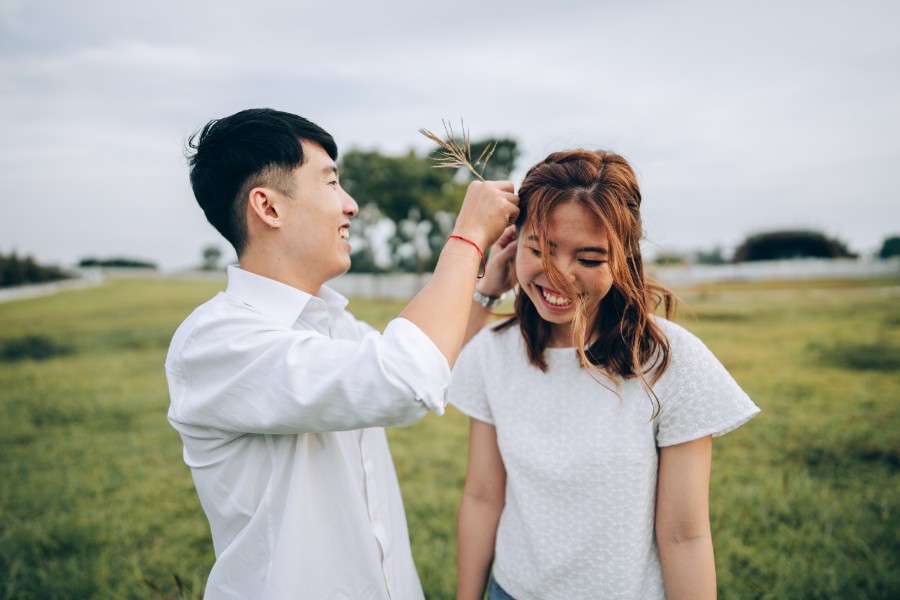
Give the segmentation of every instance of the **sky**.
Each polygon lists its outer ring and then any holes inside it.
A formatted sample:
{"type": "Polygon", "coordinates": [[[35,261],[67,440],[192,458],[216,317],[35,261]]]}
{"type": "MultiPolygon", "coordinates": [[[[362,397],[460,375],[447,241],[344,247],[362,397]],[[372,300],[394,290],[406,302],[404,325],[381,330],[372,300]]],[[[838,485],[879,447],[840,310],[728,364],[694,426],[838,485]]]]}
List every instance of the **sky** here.
{"type": "Polygon", "coordinates": [[[610,149],[624,155],[636,169],[642,191],[647,252],[732,249],[750,234],[779,229],[815,229],[841,240],[857,253],[872,254],[886,237],[900,233],[900,1],[763,0],[735,3],[710,0],[559,1],[384,2],[328,0],[163,0],[126,2],[101,0],[0,0],[0,252],[33,256],[41,262],[69,267],[85,257],[126,257],[151,261],[170,272],[199,264],[204,246],[219,245],[227,258],[234,253],[205,220],[191,193],[184,151],[186,138],[209,120],[262,105],[303,115],[332,133],[341,148],[377,149],[388,154],[432,149],[417,129],[441,130],[441,120],[465,121],[473,139],[507,135],[517,139],[523,152],[513,179],[550,152],[577,147],[610,149]]]}

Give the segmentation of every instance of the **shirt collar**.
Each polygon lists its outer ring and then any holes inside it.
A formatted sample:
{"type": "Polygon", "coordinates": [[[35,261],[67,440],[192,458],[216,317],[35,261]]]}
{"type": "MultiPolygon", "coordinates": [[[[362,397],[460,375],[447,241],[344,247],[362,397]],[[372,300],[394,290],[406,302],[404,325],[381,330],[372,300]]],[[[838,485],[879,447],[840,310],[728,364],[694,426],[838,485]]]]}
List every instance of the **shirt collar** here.
{"type": "MultiPolygon", "coordinates": [[[[227,269],[228,282],[226,290],[227,294],[263,313],[274,318],[290,329],[314,296],[308,293],[275,280],[243,270],[239,266],[229,265],[227,269]]],[[[317,297],[322,300],[331,314],[342,311],[348,303],[347,299],[339,293],[326,286],[322,286],[317,297]]]]}

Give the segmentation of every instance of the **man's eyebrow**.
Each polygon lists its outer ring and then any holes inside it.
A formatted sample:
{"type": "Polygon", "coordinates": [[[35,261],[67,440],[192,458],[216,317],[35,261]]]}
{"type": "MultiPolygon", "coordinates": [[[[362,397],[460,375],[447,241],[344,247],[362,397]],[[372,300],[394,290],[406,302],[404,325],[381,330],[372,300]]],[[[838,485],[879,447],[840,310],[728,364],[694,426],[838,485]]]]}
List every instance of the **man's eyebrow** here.
{"type": "Polygon", "coordinates": [[[337,176],[338,174],[338,169],[336,165],[331,165],[324,168],[323,167],[322,173],[326,175],[333,175],[337,176]]]}
{"type": "MultiPolygon", "coordinates": [[[[608,255],[609,253],[607,249],[602,247],[581,247],[576,249],[576,252],[593,252],[605,255],[608,255]]],[[[533,234],[527,236],[527,241],[540,242],[539,237],[533,234]]],[[[552,241],[548,243],[550,247],[555,247],[558,245],[552,241]]]]}

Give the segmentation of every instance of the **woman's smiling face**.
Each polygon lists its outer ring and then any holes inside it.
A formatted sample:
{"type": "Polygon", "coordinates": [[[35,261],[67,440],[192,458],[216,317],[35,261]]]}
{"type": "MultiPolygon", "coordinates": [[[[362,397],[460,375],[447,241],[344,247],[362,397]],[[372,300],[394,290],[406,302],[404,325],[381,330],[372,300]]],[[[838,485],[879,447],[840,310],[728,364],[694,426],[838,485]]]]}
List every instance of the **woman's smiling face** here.
{"type": "MultiPolygon", "coordinates": [[[[563,276],[571,280],[580,291],[580,301],[584,303],[588,331],[593,329],[599,310],[600,303],[612,287],[613,279],[609,266],[610,250],[606,229],[595,214],[577,202],[567,202],[552,209],[547,224],[547,243],[551,252],[550,259],[563,276]]],[[[539,232],[527,221],[519,234],[516,261],[516,274],[521,288],[535,306],[541,318],[552,325],[549,347],[569,347],[573,345],[572,324],[575,314],[575,301],[554,288],[542,265],[539,232]]]]}

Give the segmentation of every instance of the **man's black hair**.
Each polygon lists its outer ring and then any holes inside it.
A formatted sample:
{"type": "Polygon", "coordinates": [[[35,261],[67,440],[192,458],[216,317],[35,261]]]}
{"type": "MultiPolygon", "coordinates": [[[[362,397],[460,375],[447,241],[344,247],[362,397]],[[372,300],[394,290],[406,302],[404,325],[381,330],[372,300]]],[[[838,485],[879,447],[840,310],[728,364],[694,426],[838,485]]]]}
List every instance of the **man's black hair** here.
{"type": "Polygon", "coordinates": [[[188,142],[188,161],[190,168],[190,179],[194,194],[207,219],[232,245],[240,256],[247,243],[246,202],[249,191],[258,186],[268,186],[289,195],[293,193],[290,184],[293,171],[304,164],[304,155],[300,140],[306,140],[319,143],[333,160],[337,159],[338,151],[332,136],[320,127],[304,118],[293,114],[266,108],[256,108],[242,111],[227,117],[210,121],[199,132],[192,135],[188,142]]]}

